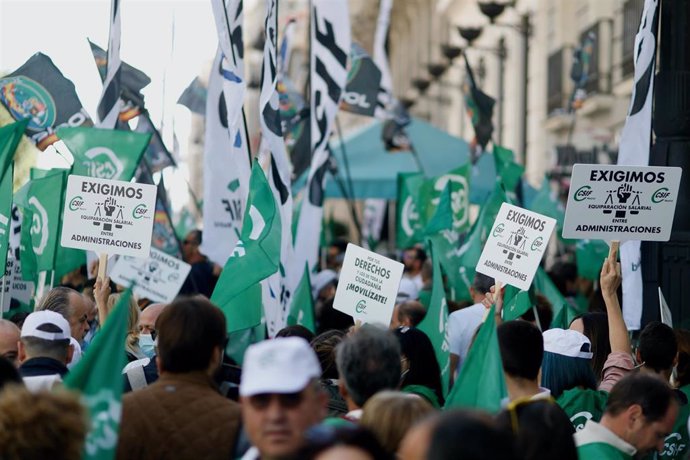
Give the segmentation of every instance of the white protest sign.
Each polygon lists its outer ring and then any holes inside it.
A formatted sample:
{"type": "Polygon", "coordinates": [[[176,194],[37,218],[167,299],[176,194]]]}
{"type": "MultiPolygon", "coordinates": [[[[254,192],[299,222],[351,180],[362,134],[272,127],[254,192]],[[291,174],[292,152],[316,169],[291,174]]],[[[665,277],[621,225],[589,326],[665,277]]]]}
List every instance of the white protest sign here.
{"type": "Polygon", "coordinates": [[[117,254],[145,258],[149,256],[157,187],[155,185],[143,184],[94,178],[74,175],[69,175],[67,184],[61,241],[62,246],[93,251],[103,254],[117,254]]]}
{"type": "Polygon", "coordinates": [[[34,282],[23,280],[21,274],[21,263],[11,255],[9,255],[6,262],[5,279],[0,281],[0,286],[4,286],[4,292],[2,308],[2,313],[9,312],[11,299],[14,299],[23,304],[29,305],[34,292],[34,282]]]}
{"type": "Polygon", "coordinates": [[[476,271],[492,277],[505,284],[509,284],[523,290],[528,290],[541,260],[556,223],[555,219],[503,202],[476,267],[476,271]]]}
{"type": "Polygon", "coordinates": [[[333,305],[336,309],[352,316],[355,320],[359,320],[363,323],[379,323],[387,327],[390,322],[404,266],[398,262],[362,248],[353,244],[348,244],[339,278],[338,285],[333,305]]]}
{"type": "Polygon", "coordinates": [[[682,171],[679,167],[622,166],[609,165],[575,164],[573,169],[562,237],[576,239],[600,239],[610,241],[640,240],[653,241],[669,241],[682,171]]]}
{"type": "Polygon", "coordinates": [[[134,293],[141,297],[149,298],[153,301],[169,303],[174,300],[191,269],[190,265],[159,250],[152,247],[150,257],[146,259],[136,258],[129,256],[124,256],[120,258],[113,268],[110,277],[115,283],[126,286],[134,282],[134,293]]]}

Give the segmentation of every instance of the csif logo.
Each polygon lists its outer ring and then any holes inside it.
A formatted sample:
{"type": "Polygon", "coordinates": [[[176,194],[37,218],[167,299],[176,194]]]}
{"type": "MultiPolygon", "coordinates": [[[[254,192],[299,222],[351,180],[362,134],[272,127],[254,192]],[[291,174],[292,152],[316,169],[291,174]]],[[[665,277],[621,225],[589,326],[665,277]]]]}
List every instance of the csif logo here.
{"type": "Polygon", "coordinates": [[[366,314],[366,309],[367,307],[366,302],[365,300],[361,300],[356,304],[355,311],[358,313],[362,313],[366,314]]]}
{"type": "Polygon", "coordinates": [[[533,251],[537,250],[541,248],[543,244],[543,237],[539,236],[539,237],[535,239],[531,245],[531,250],[533,251]]]}
{"type": "Polygon", "coordinates": [[[574,200],[578,202],[582,201],[586,199],[590,199],[590,196],[592,193],[591,187],[588,185],[586,185],[581,187],[575,192],[574,196],[574,200]]]}
{"type": "Polygon", "coordinates": [[[494,229],[492,233],[493,237],[497,237],[502,234],[505,228],[505,227],[503,223],[499,223],[494,229]]]}
{"type": "Polygon", "coordinates": [[[132,217],[135,219],[140,219],[146,216],[148,212],[148,208],[145,204],[141,203],[136,206],[135,207],[132,212],[132,217]]]}
{"type": "Polygon", "coordinates": [[[82,209],[83,204],[84,206],[84,201],[82,197],[80,196],[76,196],[70,201],[69,205],[69,209],[72,211],[76,211],[82,209]]]}
{"type": "Polygon", "coordinates": [[[87,150],[84,155],[87,160],[81,162],[87,170],[87,174],[92,177],[115,180],[119,179],[124,169],[124,165],[114,152],[107,147],[99,146],[87,150]]]}
{"type": "Polygon", "coordinates": [[[47,89],[37,82],[32,79],[25,76],[17,76],[1,79],[0,82],[0,98],[15,119],[29,118],[30,119],[27,129],[35,132],[44,130],[50,127],[55,123],[57,113],[55,101],[47,89]]]}
{"type": "Polygon", "coordinates": [[[652,194],[651,201],[656,204],[661,202],[664,201],[669,201],[671,200],[667,200],[670,196],[671,195],[668,188],[664,187],[661,188],[657,190],[652,194]]]}

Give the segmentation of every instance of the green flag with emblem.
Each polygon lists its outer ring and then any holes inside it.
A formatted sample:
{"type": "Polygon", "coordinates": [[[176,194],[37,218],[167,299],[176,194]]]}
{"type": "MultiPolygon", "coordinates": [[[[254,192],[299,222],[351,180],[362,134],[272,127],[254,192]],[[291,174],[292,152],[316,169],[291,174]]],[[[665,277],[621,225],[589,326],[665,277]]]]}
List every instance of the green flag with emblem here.
{"type": "Polygon", "coordinates": [[[82,400],[89,412],[91,424],[85,443],[82,460],[106,460],[115,458],[121,413],[121,403],[123,387],[122,370],[127,362],[124,346],[124,341],[127,334],[131,288],[129,288],[120,297],[117,303],[91,344],[88,351],[64,379],[65,387],[81,392],[82,400]]]}
{"type": "Polygon", "coordinates": [[[305,270],[292,298],[287,321],[287,326],[301,325],[315,333],[315,324],[313,300],[311,290],[310,274],[307,266],[305,264],[305,270]]]}
{"type": "Polygon", "coordinates": [[[397,178],[398,190],[396,213],[396,219],[397,225],[396,238],[398,247],[403,248],[412,246],[422,240],[425,220],[420,210],[427,207],[421,208],[418,203],[423,202],[428,204],[428,195],[421,197],[421,190],[425,180],[423,174],[419,173],[400,173],[397,178]]]}
{"type": "Polygon", "coordinates": [[[511,321],[519,318],[535,305],[535,301],[532,289],[528,291],[524,291],[510,285],[506,285],[504,291],[504,304],[502,317],[504,321],[511,321]]]}
{"type": "MultiPolygon", "coordinates": [[[[533,211],[556,219],[556,227],[555,229],[556,235],[560,237],[562,231],[565,214],[565,209],[554,192],[552,191],[547,178],[545,178],[540,189],[539,189],[529,205],[529,209],[533,211]]],[[[608,255],[608,247],[605,254],[608,255]]]]}
{"type": "Polygon", "coordinates": [[[503,370],[495,323],[494,306],[489,311],[485,321],[479,329],[475,340],[470,348],[459,375],[446,401],[444,409],[463,408],[471,408],[484,410],[491,413],[497,413],[501,408],[501,401],[508,396],[503,370]]]}
{"type": "Polygon", "coordinates": [[[448,310],[444,287],[440,261],[436,254],[433,242],[428,242],[433,265],[432,286],[432,293],[427,312],[422,322],[418,325],[418,329],[425,333],[429,338],[434,348],[436,358],[438,362],[441,372],[441,377],[444,397],[448,391],[450,371],[450,351],[448,337],[448,310]]]}
{"type": "Polygon", "coordinates": [[[57,135],[67,146],[74,157],[72,169],[73,174],[113,180],[129,181],[133,176],[144,152],[148,145],[151,137],[151,133],[144,133],[87,127],[64,127],[57,130],[57,135]]]}
{"type": "Polygon", "coordinates": [[[0,277],[4,276],[7,259],[7,254],[9,247],[10,227],[12,203],[13,179],[13,160],[16,149],[20,141],[29,119],[26,119],[21,121],[4,126],[0,128],[0,266],[2,270],[0,277]]]}
{"type": "Polygon", "coordinates": [[[260,320],[261,314],[261,303],[237,305],[231,301],[244,291],[276,272],[280,263],[281,233],[280,217],[274,197],[264,173],[256,161],[253,166],[250,181],[250,188],[245,211],[240,239],[225,265],[210,300],[222,309],[229,323],[244,321],[245,316],[256,318],[256,309],[260,320]]]}
{"type": "Polygon", "coordinates": [[[451,185],[449,181],[439,197],[439,202],[433,215],[426,226],[425,231],[425,235],[430,236],[439,233],[445,230],[452,230],[454,221],[453,216],[453,211],[451,205],[451,185]]]}
{"type": "Polygon", "coordinates": [[[65,170],[60,170],[56,173],[29,181],[15,196],[16,204],[21,207],[23,212],[29,211],[31,218],[30,223],[23,219],[22,234],[29,233],[31,242],[31,248],[36,258],[36,271],[52,270],[55,268],[58,238],[61,230],[60,224],[66,179],[65,170]]]}

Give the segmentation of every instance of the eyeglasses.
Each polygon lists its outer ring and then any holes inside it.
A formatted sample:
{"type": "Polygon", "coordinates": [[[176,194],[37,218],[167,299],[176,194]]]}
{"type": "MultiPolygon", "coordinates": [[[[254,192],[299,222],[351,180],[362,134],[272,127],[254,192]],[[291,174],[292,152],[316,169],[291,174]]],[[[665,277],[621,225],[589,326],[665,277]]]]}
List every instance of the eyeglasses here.
{"type": "Polygon", "coordinates": [[[279,394],[265,393],[254,395],[248,398],[250,405],[257,410],[264,410],[269,407],[274,397],[277,398],[279,405],[284,409],[293,409],[299,406],[302,402],[304,398],[304,391],[303,392],[279,394]]]}

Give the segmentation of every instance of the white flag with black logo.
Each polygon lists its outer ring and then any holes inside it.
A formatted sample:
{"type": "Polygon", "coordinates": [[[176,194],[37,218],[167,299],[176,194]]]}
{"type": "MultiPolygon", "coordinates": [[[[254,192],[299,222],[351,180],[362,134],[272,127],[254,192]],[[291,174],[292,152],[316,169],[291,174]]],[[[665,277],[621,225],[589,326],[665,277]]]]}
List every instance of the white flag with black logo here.
{"type": "MultiPolygon", "coordinates": [[[[630,105],[625,125],[622,131],[618,159],[618,165],[648,165],[651,142],[652,103],[656,56],[656,33],[658,22],[658,0],[645,0],[641,21],[635,40],[634,73],[634,82],[630,105]]],[[[621,245],[620,252],[623,281],[623,316],[629,330],[640,330],[643,298],[640,241],[628,241],[621,245]]]]}
{"type": "Polygon", "coordinates": [[[123,106],[123,102],[120,98],[121,90],[120,76],[121,72],[120,46],[121,38],[121,15],[120,0],[111,0],[111,8],[109,42],[107,53],[107,70],[102,93],[97,107],[97,111],[100,122],[99,127],[105,128],[114,129],[116,125],[120,111],[123,106]]]}
{"type": "Polygon", "coordinates": [[[242,107],[245,92],[243,54],[241,35],[243,15],[242,0],[229,1],[226,8],[222,0],[213,0],[212,4],[219,38],[219,47],[210,73],[206,104],[206,125],[204,149],[204,185],[202,250],[215,264],[224,265],[236,245],[241,229],[248,191],[248,185],[251,172],[248,144],[242,107]]]}
{"type": "Polygon", "coordinates": [[[329,154],[327,146],[335,118],[347,81],[347,60],[351,45],[351,33],[347,0],[312,0],[311,25],[310,91],[311,137],[311,150],[312,154],[310,170],[301,208],[296,237],[294,264],[291,271],[302,272],[306,261],[312,270],[317,262],[323,211],[324,188],[328,166],[329,154]]]}
{"type": "Polygon", "coordinates": [[[391,117],[390,113],[393,97],[392,79],[385,45],[390,23],[390,14],[393,4],[393,0],[380,0],[379,14],[377,21],[377,27],[375,32],[373,48],[373,60],[381,72],[381,78],[379,91],[377,99],[377,105],[375,115],[376,118],[386,119],[391,117]]]}
{"type": "Polygon", "coordinates": [[[263,296],[264,312],[269,337],[273,337],[285,325],[289,309],[290,289],[285,268],[292,257],[292,199],[290,191],[291,170],[283,137],[279,108],[279,96],[277,91],[278,69],[277,40],[278,32],[277,21],[278,17],[277,0],[266,0],[265,38],[261,79],[261,89],[259,101],[262,142],[270,157],[270,165],[267,176],[280,213],[282,229],[281,244],[280,269],[263,282],[263,296]]]}

